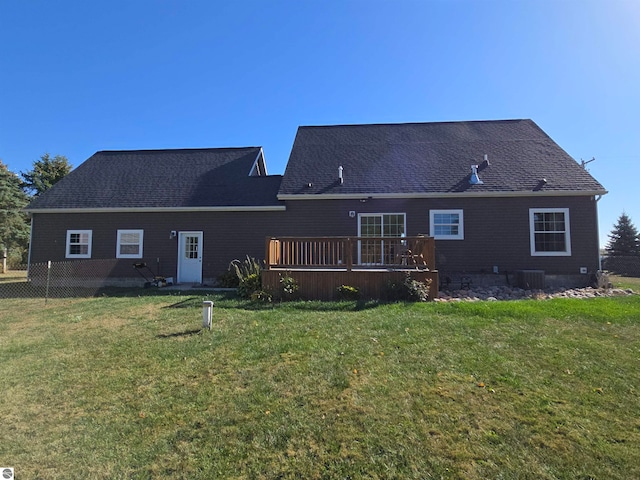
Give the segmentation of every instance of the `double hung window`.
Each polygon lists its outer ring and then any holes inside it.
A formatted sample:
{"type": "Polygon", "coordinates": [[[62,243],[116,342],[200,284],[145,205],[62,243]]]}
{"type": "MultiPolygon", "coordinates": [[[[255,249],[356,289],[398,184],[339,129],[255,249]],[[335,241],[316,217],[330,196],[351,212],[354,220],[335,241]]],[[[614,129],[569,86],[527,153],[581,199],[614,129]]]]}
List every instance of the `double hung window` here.
{"type": "Polygon", "coordinates": [[[430,210],[430,228],[431,236],[437,240],[464,240],[463,210],[459,209],[453,210],[430,210]]]}
{"type": "Polygon", "coordinates": [[[66,247],[65,258],[91,258],[92,230],[67,230],[66,243],[66,247]]]}
{"type": "Polygon", "coordinates": [[[117,233],[116,258],[142,258],[143,254],[143,230],[118,230],[117,233]]]}
{"type": "Polygon", "coordinates": [[[530,230],[531,256],[571,256],[571,251],[569,209],[565,208],[556,209],[552,208],[543,208],[539,209],[530,209],[530,230]]]}

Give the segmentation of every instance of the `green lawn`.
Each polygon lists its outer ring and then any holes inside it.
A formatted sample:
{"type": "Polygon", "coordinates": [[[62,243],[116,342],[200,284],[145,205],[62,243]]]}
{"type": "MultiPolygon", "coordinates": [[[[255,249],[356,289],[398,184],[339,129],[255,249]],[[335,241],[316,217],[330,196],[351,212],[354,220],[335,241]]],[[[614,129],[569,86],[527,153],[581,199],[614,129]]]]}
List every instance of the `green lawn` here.
{"type": "Polygon", "coordinates": [[[621,288],[628,288],[633,289],[636,293],[640,293],[640,278],[636,277],[626,277],[614,275],[610,275],[610,280],[614,287],[621,288]]]}
{"type": "Polygon", "coordinates": [[[2,434],[0,465],[14,467],[17,479],[118,478],[265,478],[640,479],[640,296],[571,300],[422,304],[293,303],[268,308],[215,296],[213,331],[200,331],[202,296],[170,296],[155,290],[156,295],[68,300],[3,299],[0,304],[0,369],[2,434]]]}
{"type": "MultiPolygon", "coordinates": [[[[27,274],[26,270],[16,270],[14,271],[10,270],[0,274],[0,283],[7,282],[19,282],[26,281],[27,274]]],[[[1,272],[1,265],[0,270],[1,272]]]]}

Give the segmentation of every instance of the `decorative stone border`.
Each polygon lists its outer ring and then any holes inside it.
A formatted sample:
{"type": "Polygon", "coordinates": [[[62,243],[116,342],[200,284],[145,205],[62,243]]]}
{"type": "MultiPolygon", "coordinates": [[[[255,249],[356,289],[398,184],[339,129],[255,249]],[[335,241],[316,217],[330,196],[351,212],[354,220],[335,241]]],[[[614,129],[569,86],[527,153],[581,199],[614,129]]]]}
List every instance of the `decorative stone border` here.
{"type": "Polygon", "coordinates": [[[541,290],[525,290],[520,288],[507,286],[493,286],[489,287],[475,287],[470,289],[452,290],[440,290],[439,297],[434,299],[435,302],[480,301],[500,301],[526,299],[539,299],[541,300],[555,298],[584,298],[607,297],[633,295],[636,293],[631,289],[620,289],[610,288],[596,289],[591,287],[570,289],[562,288],[557,288],[541,290]]]}

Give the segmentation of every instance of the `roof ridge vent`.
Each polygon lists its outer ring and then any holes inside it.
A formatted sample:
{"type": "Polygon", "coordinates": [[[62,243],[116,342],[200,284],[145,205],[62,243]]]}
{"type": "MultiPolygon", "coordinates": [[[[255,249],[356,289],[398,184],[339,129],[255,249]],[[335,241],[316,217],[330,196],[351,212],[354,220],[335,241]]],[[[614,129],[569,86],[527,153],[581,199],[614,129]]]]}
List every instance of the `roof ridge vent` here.
{"type": "Polygon", "coordinates": [[[477,164],[475,165],[471,165],[471,169],[472,171],[471,176],[469,182],[472,186],[473,185],[483,184],[483,181],[480,180],[477,170],[478,170],[478,166],[477,164]]]}

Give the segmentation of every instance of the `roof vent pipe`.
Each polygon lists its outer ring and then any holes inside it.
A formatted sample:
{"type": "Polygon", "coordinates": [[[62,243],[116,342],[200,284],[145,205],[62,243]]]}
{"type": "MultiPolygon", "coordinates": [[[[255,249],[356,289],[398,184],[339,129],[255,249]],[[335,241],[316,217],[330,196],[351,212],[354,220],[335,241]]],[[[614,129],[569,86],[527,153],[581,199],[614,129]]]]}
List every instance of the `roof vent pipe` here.
{"type": "Polygon", "coordinates": [[[339,181],[341,185],[344,183],[343,172],[343,168],[344,167],[340,166],[338,168],[338,175],[339,181]]]}
{"type": "Polygon", "coordinates": [[[488,154],[484,154],[484,162],[485,166],[489,166],[490,164],[488,157],[488,154]]]}
{"type": "Polygon", "coordinates": [[[471,169],[472,171],[469,183],[473,185],[483,184],[483,182],[479,179],[477,171],[478,167],[478,165],[471,165],[471,169]]]}

